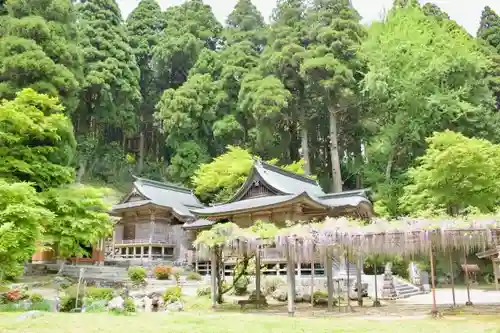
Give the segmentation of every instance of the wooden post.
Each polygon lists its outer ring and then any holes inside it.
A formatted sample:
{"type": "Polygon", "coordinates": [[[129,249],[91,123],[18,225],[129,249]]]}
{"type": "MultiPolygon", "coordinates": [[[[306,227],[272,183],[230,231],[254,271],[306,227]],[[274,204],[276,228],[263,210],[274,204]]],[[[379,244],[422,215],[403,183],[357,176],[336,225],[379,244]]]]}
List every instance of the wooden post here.
{"type": "Polygon", "coordinates": [[[358,257],[357,277],[357,290],[358,306],[362,307],[363,305],[363,297],[362,282],[363,260],[362,254],[363,253],[359,252],[358,257]]]}
{"type": "Polygon", "coordinates": [[[434,273],[434,262],[433,258],[432,243],[429,247],[430,264],[431,268],[431,277],[432,293],[432,297],[433,301],[431,314],[434,316],[438,316],[438,312],[436,302],[435,280],[434,273]]]}
{"type": "Polygon", "coordinates": [[[152,245],[155,227],[155,211],[153,210],[151,210],[150,215],[151,213],[150,219],[151,217],[150,226],[150,230],[149,247],[148,258],[150,265],[152,262],[152,245]]]}
{"type": "Polygon", "coordinates": [[[287,270],[288,293],[287,297],[288,303],[288,312],[289,316],[294,316],[295,308],[295,270],[293,257],[291,251],[292,250],[288,239],[288,242],[286,248],[287,270]]]}
{"type": "Polygon", "coordinates": [[[257,307],[259,307],[260,294],[261,288],[261,267],[260,254],[260,250],[258,246],[255,257],[255,270],[256,278],[255,276],[256,290],[256,299],[257,307]]]}
{"type": "Polygon", "coordinates": [[[315,251],[314,246],[312,246],[311,251],[311,284],[310,289],[311,301],[311,305],[314,305],[314,297],[313,299],[314,294],[314,290],[315,274],[315,257],[314,259],[315,251]]]}
{"type": "Polygon", "coordinates": [[[464,248],[464,263],[465,271],[466,285],[468,301],[464,304],[467,306],[471,306],[474,304],[471,302],[470,295],[470,284],[468,271],[467,262],[467,252],[465,246],[464,248]]]}
{"type": "Polygon", "coordinates": [[[211,249],[211,288],[212,308],[215,310],[217,302],[217,252],[217,248],[215,245],[215,247],[211,249]]]}
{"type": "Polygon", "coordinates": [[[455,290],[454,279],[453,264],[452,255],[452,251],[450,248],[449,253],[449,259],[450,271],[451,279],[452,291],[453,305],[455,308],[456,304],[455,290]]]}
{"type": "Polygon", "coordinates": [[[328,303],[328,311],[331,312],[333,311],[333,305],[334,301],[333,296],[334,292],[333,279],[333,275],[332,258],[330,257],[331,251],[327,247],[326,256],[326,268],[325,266],[327,281],[328,303]]]}
{"type": "Polygon", "coordinates": [[[498,262],[496,258],[493,258],[492,261],[492,263],[494,271],[495,287],[497,292],[499,290],[498,277],[498,262]]]}

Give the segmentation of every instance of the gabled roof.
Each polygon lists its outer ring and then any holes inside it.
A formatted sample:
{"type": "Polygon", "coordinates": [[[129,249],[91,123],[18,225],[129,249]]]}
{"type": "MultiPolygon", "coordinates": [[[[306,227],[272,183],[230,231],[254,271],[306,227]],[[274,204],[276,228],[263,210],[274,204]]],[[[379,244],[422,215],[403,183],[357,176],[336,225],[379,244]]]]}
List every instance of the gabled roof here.
{"type": "Polygon", "coordinates": [[[239,189],[236,193],[228,202],[234,202],[240,200],[250,188],[255,181],[263,182],[265,186],[269,188],[278,195],[297,195],[305,192],[313,196],[321,196],[325,194],[319,185],[315,180],[284,170],[280,168],[258,160],[256,160],[254,164],[251,172],[244,184],[239,189]]]}
{"type": "Polygon", "coordinates": [[[328,206],[312,197],[307,192],[303,192],[299,194],[257,197],[239,201],[198,209],[193,209],[190,211],[199,216],[205,216],[216,215],[230,212],[233,213],[237,213],[243,211],[260,210],[273,207],[277,205],[289,204],[297,202],[302,202],[317,208],[328,208],[328,206]]]}
{"type": "Polygon", "coordinates": [[[113,211],[115,211],[138,207],[150,204],[164,207],[172,209],[173,213],[183,218],[192,218],[194,217],[190,211],[193,208],[202,208],[204,206],[190,190],[177,185],[166,183],[135,177],[136,179],[133,184],[134,188],[129,194],[116,205],[113,206],[113,211]],[[140,195],[143,200],[133,201],[129,201],[130,198],[135,195],[140,195]]]}

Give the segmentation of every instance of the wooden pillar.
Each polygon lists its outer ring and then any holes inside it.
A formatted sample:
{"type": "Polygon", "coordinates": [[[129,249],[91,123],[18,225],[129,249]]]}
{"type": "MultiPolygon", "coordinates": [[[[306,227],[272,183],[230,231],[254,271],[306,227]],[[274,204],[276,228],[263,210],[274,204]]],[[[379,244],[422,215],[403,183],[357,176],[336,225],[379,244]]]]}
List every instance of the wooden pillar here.
{"type": "Polygon", "coordinates": [[[363,256],[361,252],[359,252],[358,255],[357,270],[356,275],[357,273],[357,290],[358,306],[362,307],[363,305],[363,291],[362,289],[363,285],[362,280],[362,276],[364,260],[363,256]]]}
{"type": "Polygon", "coordinates": [[[150,263],[152,263],[152,246],[154,233],[155,227],[155,212],[156,211],[152,210],[150,212],[150,228],[149,247],[148,258],[150,263]]]}
{"type": "Polygon", "coordinates": [[[450,273],[451,277],[452,291],[453,305],[455,308],[456,304],[455,290],[454,277],[453,264],[452,255],[452,251],[450,248],[449,253],[449,257],[450,273]]]}
{"type": "Polygon", "coordinates": [[[116,225],[115,228],[113,230],[112,236],[111,253],[112,251],[111,255],[111,258],[115,258],[115,251],[116,235],[116,225]]]}
{"type": "Polygon", "coordinates": [[[217,248],[215,247],[211,249],[211,282],[210,280],[211,289],[212,309],[216,309],[217,299],[217,252],[216,254],[217,248]]]}
{"type": "Polygon", "coordinates": [[[296,247],[292,247],[288,240],[286,248],[287,270],[287,277],[288,293],[287,297],[288,303],[288,312],[289,316],[294,316],[295,310],[295,270],[293,257],[292,250],[296,247]]]}
{"type": "Polygon", "coordinates": [[[256,252],[255,259],[255,271],[256,277],[255,275],[256,290],[256,294],[257,308],[259,305],[261,286],[261,267],[260,254],[260,250],[258,247],[256,252]]]}
{"type": "Polygon", "coordinates": [[[328,311],[331,312],[333,311],[333,306],[334,300],[333,295],[334,293],[332,263],[332,259],[331,254],[332,252],[330,248],[327,248],[325,256],[326,265],[325,266],[327,282],[328,302],[328,311]]]}
{"type": "Polygon", "coordinates": [[[497,292],[499,290],[498,275],[498,261],[495,257],[494,259],[493,257],[492,262],[494,272],[495,286],[497,292]]]}
{"type": "Polygon", "coordinates": [[[141,246],[141,259],[145,258],[144,257],[144,246],[141,246]]]}
{"type": "Polygon", "coordinates": [[[300,282],[301,274],[301,258],[300,253],[301,252],[297,251],[297,261],[296,265],[297,269],[297,275],[299,279],[300,282]]]}
{"type": "Polygon", "coordinates": [[[432,302],[433,300],[431,314],[435,316],[439,315],[438,314],[437,306],[436,301],[435,281],[435,272],[433,256],[432,245],[432,243],[429,247],[430,266],[431,268],[431,276],[432,296],[432,302]]]}
{"type": "Polygon", "coordinates": [[[314,290],[315,274],[315,259],[314,257],[315,253],[314,244],[311,248],[311,284],[310,289],[311,301],[311,305],[314,305],[314,297],[313,299],[314,294],[314,290]]]}

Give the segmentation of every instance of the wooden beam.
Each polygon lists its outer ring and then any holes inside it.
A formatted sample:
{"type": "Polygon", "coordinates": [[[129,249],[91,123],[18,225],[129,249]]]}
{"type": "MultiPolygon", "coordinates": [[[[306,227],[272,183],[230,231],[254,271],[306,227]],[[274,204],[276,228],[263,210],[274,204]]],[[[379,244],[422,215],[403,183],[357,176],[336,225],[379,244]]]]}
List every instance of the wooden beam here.
{"type": "Polygon", "coordinates": [[[287,296],[288,304],[288,316],[294,316],[295,310],[295,270],[293,257],[291,252],[292,248],[288,242],[286,248],[287,270],[287,276],[288,292],[287,296]]]}
{"type": "Polygon", "coordinates": [[[255,263],[256,271],[255,269],[256,275],[255,279],[256,287],[256,298],[257,308],[259,305],[261,286],[261,269],[260,254],[260,250],[261,249],[257,248],[255,258],[255,263]]]}
{"type": "Polygon", "coordinates": [[[327,248],[325,253],[326,259],[326,263],[325,267],[327,280],[328,304],[328,311],[331,312],[333,311],[333,303],[334,301],[333,296],[334,292],[333,285],[333,273],[332,268],[333,270],[333,265],[331,255],[331,249],[327,248]]]}
{"type": "Polygon", "coordinates": [[[212,305],[212,309],[216,309],[217,299],[217,256],[216,249],[215,247],[211,249],[211,282],[211,293],[212,305]]]}

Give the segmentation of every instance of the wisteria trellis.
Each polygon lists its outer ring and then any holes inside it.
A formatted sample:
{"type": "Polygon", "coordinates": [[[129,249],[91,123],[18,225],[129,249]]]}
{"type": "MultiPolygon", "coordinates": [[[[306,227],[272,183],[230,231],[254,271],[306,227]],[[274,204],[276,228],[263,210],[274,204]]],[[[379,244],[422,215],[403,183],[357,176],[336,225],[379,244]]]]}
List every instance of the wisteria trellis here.
{"type": "Polygon", "coordinates": [[[294,248],[293,252],[305,260],[309,260],[312,252],[311,248],[320,251],[329,248],[349,249],[356,252],[392,255],[397,254],[407,256],[418,254],[427,254],[431,245],[436,251],[442,251],[456,249],[477,250],[481,251],[496,242],[496,231],[500,229],[500,216],[495,216],[460,218],[424,219],[405,218],[397,220],[389,220],[377,219],[364,226],[362,222],[345,218],[327,218],[323,223],[298,223],[291,227],[280,229],[274,237],[265,239],[247,229],[240,229],[232,223],[230,234],[224,245],[236,255],[254,252],[260,246],[268,246],[273,243],[279,250],[284,252],[288,244],[294,248]]]}

